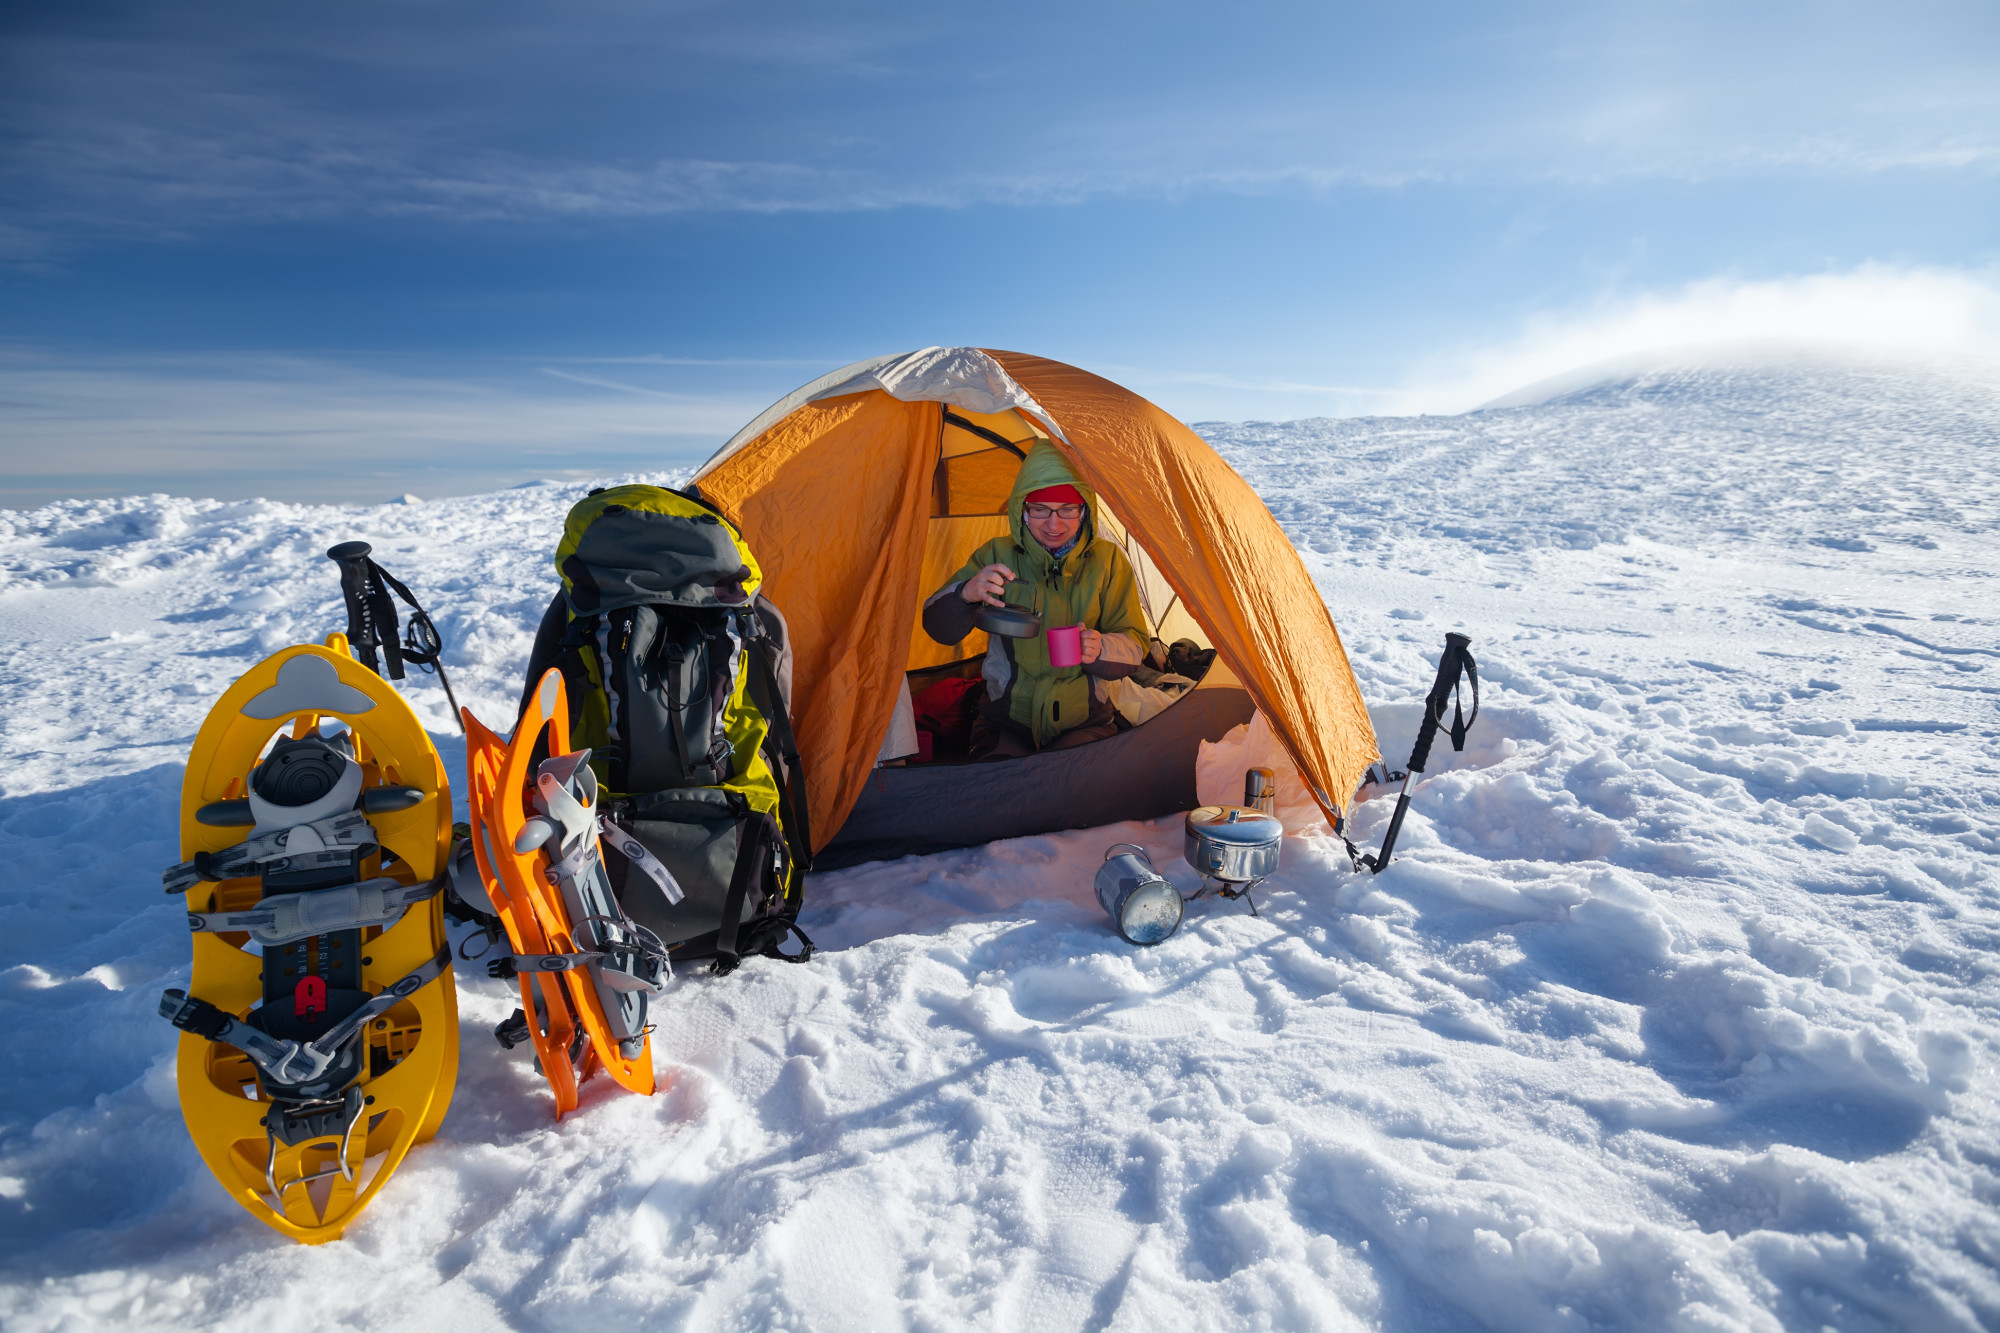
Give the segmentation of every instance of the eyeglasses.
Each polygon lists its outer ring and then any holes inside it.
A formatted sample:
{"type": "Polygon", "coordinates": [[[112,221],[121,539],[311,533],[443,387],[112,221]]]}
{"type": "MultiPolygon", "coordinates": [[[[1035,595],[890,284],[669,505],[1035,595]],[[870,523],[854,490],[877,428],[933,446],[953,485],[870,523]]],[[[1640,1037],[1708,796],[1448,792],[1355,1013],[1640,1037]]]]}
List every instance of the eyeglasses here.
{"type": "Polygon", "coordinates": [[[1023,507],[1026,519],[1037,521],[1044,521],[1054,518],[1070,521],[1081,518],[1085,510],[1085,506],[1081,504],[1050,505],[1042,504],[1028,504],[1023,507]]]}

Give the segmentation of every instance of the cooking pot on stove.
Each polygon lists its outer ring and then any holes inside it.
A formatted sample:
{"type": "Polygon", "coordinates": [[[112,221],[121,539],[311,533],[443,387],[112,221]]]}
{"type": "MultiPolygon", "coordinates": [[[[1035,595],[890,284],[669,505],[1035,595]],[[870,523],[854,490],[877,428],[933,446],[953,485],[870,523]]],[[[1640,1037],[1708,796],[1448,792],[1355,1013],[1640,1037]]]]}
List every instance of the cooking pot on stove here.
{"type": "Polygon", "coordinates": [[[1228,883],[1248,884],[1266,878],[1278,869],[1284,828],[1276,816],[1245,806],[1202,806],[1186,815],[1184,834],[1184,855],[1195,871],[1201,875],[1228,883]]]}

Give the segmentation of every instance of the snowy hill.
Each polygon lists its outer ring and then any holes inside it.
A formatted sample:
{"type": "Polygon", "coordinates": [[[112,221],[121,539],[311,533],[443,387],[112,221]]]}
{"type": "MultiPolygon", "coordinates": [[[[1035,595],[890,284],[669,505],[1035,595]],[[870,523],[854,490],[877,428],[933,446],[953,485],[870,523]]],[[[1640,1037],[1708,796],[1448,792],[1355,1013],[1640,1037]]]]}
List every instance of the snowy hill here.
{"type": "MultiPolygon", "coordinates": [[[[515,1002],[496,982],[461,980],[465,1057],[452,1114],[345,1242],[303,1251],[251,1222],[217,1190],[180,1126],[159,989],[185,979],[186,929],[156,875],[172,858],[180,759],[213,697],[262,653],[343,623],[328,544],[365,536],[438,616],[459,696],[490,720],[511,708],[561,514],[582,488],[544,486],[416,506],[328,507],[138,498],[0,515],[0,845],[13,872],[1,892],[0,1315],[8,1327],[646,1326],[847,1328],[1978,1329],[2000,1324],[2000,1077],[2000,595],[2000,389],[1957,371],[1796,361],[1589,376],[1466,416],[1201,426],[1285,522],[1330,602],[1392,758],[1403,758],[1444,629],[1473,634],[1489,696],[1469,749],[1423,781],[1396,866],[1355,876],[1335,840],[1295,837],[1257,917],[1205,899],[1172,941],[1141,952],[1114,939],[1089,893],[1091,866],[1119,839],[1178,858],[1175,821],[1074,833],[813,877],[806,925],[828,950],[812,965],[678,979],[656,1045],[664,1093],[646,1101],[598,1085],[559,1127],[536,1075],[486,1035],[515,1002]]],[[[460,782],[463,754],[434,681],[407,688],[460,782]]],[[[1360,806],[1357,839],[1378,840],[1388,801],[1360,806]]]]}

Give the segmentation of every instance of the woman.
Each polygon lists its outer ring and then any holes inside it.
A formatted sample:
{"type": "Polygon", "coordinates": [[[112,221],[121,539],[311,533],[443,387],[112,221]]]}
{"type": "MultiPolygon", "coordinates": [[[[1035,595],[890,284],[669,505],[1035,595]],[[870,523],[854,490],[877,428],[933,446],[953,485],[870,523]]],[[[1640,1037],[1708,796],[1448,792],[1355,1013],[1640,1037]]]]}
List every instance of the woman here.
{"type": "Polygon", "coordinates": [[[991,635],[982,670],[985,691],[972,732],[971,756],[1001,758],[1088,743],[1115,734],[1115,714],[1101,681],[1127,675],[1142,662],[1151,642],[1132,567],[1118,546],[1097,536],[1095,494],[1075,476],[1062,454],[1051,443],[1039,442],[1026,454],[1007,504],[1011,533],[983,544],[945,586],[925,602],[923,628],[939,644],[960,643],[973,628],[976,608],[1012,604],[1039,610],[1045,628],[1082,626],[1082,666],[1058,668],[1049,663],[1046,634],[1025,640],[991,635]]]}

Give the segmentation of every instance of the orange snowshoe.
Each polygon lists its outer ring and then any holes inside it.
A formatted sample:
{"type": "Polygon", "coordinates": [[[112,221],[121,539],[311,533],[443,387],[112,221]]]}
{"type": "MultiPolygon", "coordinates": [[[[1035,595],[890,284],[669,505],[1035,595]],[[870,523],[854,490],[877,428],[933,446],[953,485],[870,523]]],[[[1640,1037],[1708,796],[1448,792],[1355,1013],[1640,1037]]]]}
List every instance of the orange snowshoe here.
{"type": "Polygon", "coordinates": [[[602,862],[600,837],[608,838],[674,902],[683,895],[669,872],[644,847],[596,814],[597,784],[584,751],[570,752],[566,689],[560,671],[549,670],[535,691],[509,742],[504,742],[466,709],[472,852],[478,883],[462,872],[453,878],[460,899],[499,918],[513,954],[489,963],[490,974],[519,981],[523,1006],[496,1034],[509,1047],[524,1038],[533,1044],[539,1069],[552,1085],[558,1118],[577,1104],[578,1087],[600,1066],[621,1086],[646,1096],[656,1091],[647,1013],[670,973],[666,948],[654,934],[630,920],[619,905],[602,862]]]}

